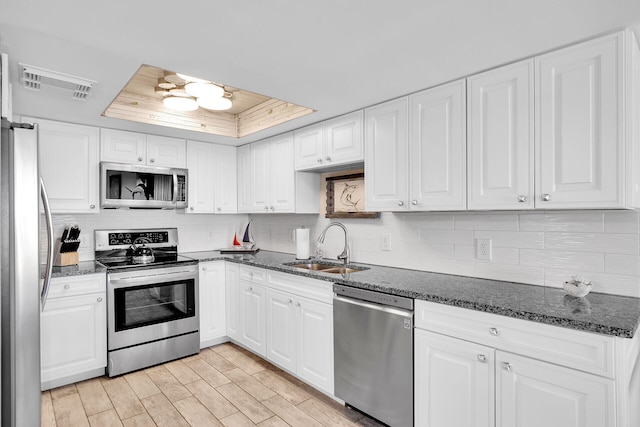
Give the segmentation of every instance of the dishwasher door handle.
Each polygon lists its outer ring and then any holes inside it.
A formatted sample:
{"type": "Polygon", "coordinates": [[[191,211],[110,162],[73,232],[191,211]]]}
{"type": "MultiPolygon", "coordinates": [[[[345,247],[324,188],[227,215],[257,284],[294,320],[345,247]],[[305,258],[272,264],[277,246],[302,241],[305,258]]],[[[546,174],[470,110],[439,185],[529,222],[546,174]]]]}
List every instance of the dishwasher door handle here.
{"type": "Polygon", "coordinates": [[[344,303],[351,304],[362,307],[391,314],[393,314],[405,317],[412,318],[414,313],[411,311],[384,305],[357,300],[343,297],[338,295],[334,295],[334,301],[339,301],[344,303]]]}

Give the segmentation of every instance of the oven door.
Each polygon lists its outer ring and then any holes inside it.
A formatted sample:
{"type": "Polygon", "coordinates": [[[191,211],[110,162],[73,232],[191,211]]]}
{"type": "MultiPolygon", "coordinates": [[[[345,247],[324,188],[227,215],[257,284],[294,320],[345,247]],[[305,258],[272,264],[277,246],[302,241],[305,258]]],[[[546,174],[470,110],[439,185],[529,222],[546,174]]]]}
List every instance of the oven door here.
{"type": "Polygon", "coordinates": [[[112,273],[108,273],[107,287],[108,291],[108,347],[109,351],[198,331],[199,327],[199,298],[197,265],[181,266],[112,273]]]}

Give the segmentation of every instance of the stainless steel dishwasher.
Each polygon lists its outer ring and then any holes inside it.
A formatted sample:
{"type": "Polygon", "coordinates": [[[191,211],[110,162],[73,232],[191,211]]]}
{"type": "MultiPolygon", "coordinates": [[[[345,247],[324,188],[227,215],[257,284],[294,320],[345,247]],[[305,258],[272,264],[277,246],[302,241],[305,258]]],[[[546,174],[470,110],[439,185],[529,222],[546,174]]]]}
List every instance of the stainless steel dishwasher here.
{"type": "Polygon", "coordinates": [[[334,369],[335,395],[349,405],[393,427],[412,427],[413,420],[413,299],[334,284],[333,314],[334,318],[334,369]]]}

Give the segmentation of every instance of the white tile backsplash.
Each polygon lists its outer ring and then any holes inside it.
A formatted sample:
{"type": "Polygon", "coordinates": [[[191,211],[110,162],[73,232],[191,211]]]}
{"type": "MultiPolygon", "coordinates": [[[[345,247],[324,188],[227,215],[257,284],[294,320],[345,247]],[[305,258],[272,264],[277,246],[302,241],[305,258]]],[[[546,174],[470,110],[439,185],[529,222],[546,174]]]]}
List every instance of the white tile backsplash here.
{"type": "MultiPolygon", "coordinates": [[[[350,219],[338,220],[346,225],[349,231],[353,261],[452,274],[559,287],[573,275],[582,276],[594,282],[594,291],[640,297],[640,211],[588,211],[578,210],[560,212],[546,211],[434,213],[382,213],[379,219],[350,219]],[[492,261],[476,260],[475,242],[476,238],[489,238],[492,242],[492,261]],[[380,236],[383,232],[391,236],[391,252],[380,250],[380,236]]],[[[311,229],[312,254],[316,235],[330,222],[323,215],[252,215],[256,229],[294,228],[303,225],[311,229]]],[[[325,257],[333,257],[342,251],[343,241],[342,230],[336,229],[328,234],[324,246],[325,257]]],[[[268,238],[269,231],[260,231],[264,239],[258,242],[261,248],[295,253],[295,244],[268,238]]]]}

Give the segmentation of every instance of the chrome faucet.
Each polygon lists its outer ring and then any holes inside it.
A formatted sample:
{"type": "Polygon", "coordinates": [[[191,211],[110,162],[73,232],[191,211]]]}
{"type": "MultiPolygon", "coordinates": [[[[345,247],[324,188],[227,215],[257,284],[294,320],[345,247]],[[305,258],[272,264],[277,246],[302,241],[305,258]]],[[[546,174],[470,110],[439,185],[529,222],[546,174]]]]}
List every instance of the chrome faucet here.
{"type": "Polygon", "coordinates": [[[320,244],[324,243],[325,236],[328,229],[333,226],[337,226],[343,229],[345,237],[344,244],[344,248],[342,253],[337,256],[337,259],[343,260],[345,266],[349,264],[349,260],[350,252],[348,244],[348,232],[346,227],[342,223],[338,222],[330,222],[324,229],[317,238],[317,242],[320,244]]]}

